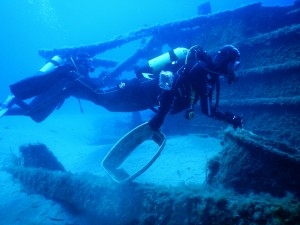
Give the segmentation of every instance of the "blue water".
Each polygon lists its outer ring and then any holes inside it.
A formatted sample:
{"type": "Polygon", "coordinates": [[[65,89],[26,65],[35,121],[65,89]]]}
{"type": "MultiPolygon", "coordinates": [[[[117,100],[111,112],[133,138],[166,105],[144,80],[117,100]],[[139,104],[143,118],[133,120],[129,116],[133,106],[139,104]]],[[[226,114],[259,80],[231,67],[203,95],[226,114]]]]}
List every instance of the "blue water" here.
{"type": "MultiPolygon", "coordinates": [[[[2,0],[0,7],[1,34],[0,37],[0,66],[1,70],[0,79],[0,102],[5,99],[9,92],[8,85],[34,74],[46,61],[37,54],[40,49],[48,49],[70,47],[74,47],[99,43],[113,39],[120,35],[123,35],[142,28],[184,19],[191,18],[197,16],[197,7],[207,0],[122,0],[109,0],[107,1],[95,0],[2,0]]],[[[213,13],[225,10],[230,10],[257,1],[237,0],[212,0],[211,3],[213,13]]],[[[294,0],[261,0],[264,5],[271,6],[280,5],[280,6],[293,4],[294,0]]],[[[58,112],[65,112],[69,113],[73,111],[79,112],[79,107],[77,103],[68,101],[58,112]]],[[[99,131],[110,133],[98,126],[99,131]]],[[[95,110],[100,110],[100,106],[93,106],[95,110]]],[[[58,132],[57,139],[62,138],[59,134],[63,133],[64,129],[61,133],[58,132]]],[[[20,129],[27,124],[20,124],[20,129]]],[[[36,129],[37,136],[39,136],[39,129],[36,129]]],[[[106,121],[113,121],[113,119],[109,119],[106,121]]],[[[71,142],[69,148],[72,149],[71,142]]],[[[117,134],[119,138],[122,135],[117,134]]]]}
{"type": "MultiPolygon", "coordinates": [[[[197,7],[206,0],[154,0],[150,1],[146,0],[128,0],[124,1],[116,0],[105,1],[93,0],[20,0],[1,1],[0,13],[1,29],[0,44],[1,48],[0,55],[0,64],[1,68],[0,83],[0,101],[3,101],[9,93],[8,85],[33,74],[41,68],[46,61],[37,54],[40,49],[48,49],[68,47],[75,47],[99,43],[113,39],[120,35],[123,35],[142,28],[184,19],[191,18],[197,16],[197,7]]],[[[212,13],[233,9],[251,3],[255,1],[237,0],[224,1],[216,0],[211,0],[212,13]]],[[[293,3],[293,0],[263,0],[263,5],[288,5],[293,3]]],[[[113,58],[120,57],[120,53],[111,57],[113,58]]],[[[126,56],[127,52],[121,52],[126,56]]],[[[62,107],[65,111],[66,106],[62,107]]]]}
{"type": "MultiPolygon", "coordinates": [[[[17,80],[30,75],[37,70],[44,63],[44,59],[38,56],[38,49],[48,49],[93,44],[112,39],[119,35],[125,34],[143,27],[196,16],[197,14],[197,6],[205,0],[154,0],[150,1],[146,0],[128,0],[124,1],[116,0],[105,1],[93,0],[67,0],[63,1],[59,0],[11,0],[9,1],[1,1],[0,14],[1,28],[0,47],[1,45],[0,58],[1,71],[0,82],[0,95],[2,96],[8,92],[7,85],[17,80]]],[[[213,12],[231,9],[253,2],[244,0],[230,0],[226,1],[212,0],[211,3],[213,12]]],[[[294,0],[263,0],[262,2],[267,5],[285,5],[292,4],[294,0]]]]}

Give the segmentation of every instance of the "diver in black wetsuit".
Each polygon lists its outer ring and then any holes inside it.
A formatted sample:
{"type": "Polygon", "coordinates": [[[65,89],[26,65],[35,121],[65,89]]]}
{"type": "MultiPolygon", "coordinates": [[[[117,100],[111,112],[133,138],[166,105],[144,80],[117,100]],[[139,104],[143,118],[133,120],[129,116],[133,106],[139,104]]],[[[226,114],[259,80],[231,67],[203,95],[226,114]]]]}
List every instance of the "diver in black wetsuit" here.
{"type": "Polygon", "coordinates": [[[233,114],[229,112],[223,113],[218,111],[217,105],[218,106],[220,86],[219,76],[224,76],[228,78],[229,83],[233,82],[236,78],[235,71],[238,67],[240,63],[240,52],[233,45],[227,45],[221,48],[213,59],[198,46],[191,48],[187,57],[185,65],[174,74],[171,72],[166,73],[164,72],[160,74],[160,79],[159,84],[163,92],[159,96],[159,106],[157,114],[148,122],[151,128],[155,130],[159,129],[163,123],[165,117],[168,112],[172,114],[185,110],[185,117],[190,120],[194,114],[194,106],[198,100],[200,101],[201,111],[208,116],[232,124],[235,129],[238,127],[242,128],[243,119],[239,116],[233,114]],[[212,106],[212,98],[214,89],[216,89],[216,101],[215,106],[212,106]]]}
{"type": "Polygon", "coordinates": [[[21,115],[30,117],[36,122],[41,122],[47,118],[55,109],[59,109],[62,105],[66,98],[71,96],[90,101],[105,108],[110,111],[119,112],[129,112],[145,110],[158,105],[157,97],[159,93],[159,89],[157,83],[157,79],[151,80],[143,78],[124,81],[119,85],[106,91],[102,91],[103,85],[98,79],[89,77],[89,73],[94,71],[93,59],[86,53],[81,52],[73,56],[64,58],[59,56],[54,57],[35,75],[15,83],[9,86],[12,94],[0,105],[0,117],[4,115],[9,116],[21,115]]]}
{"type": "Polygon", "coordinates": [[[88,78],[89,72],[93,72],[94,70],[92,59],[88,54],[80,52],[73,56],[64,59],[59,56],[54,57],[35,75],[10,85],[11,94],[0,106],[0,116],[7,115],[19,115],[30,116],[34,121],[39,122],[43,121],[46,118],[57,108],[61,106],[66,98],[70,96],[68,89],[69,86],[73,86],[73,84],[78,79],[88,78]],[[28,104],[24,101],[29,99],[33,99],[28,104]]]}
{"type": "Polygon", "coordinates": [[[213,59],[200,48],[195,46],[191,48],[181,69],[173,71],[163,71],[159,76],[155,76],[151,79],[141,78],[121,82],[117,87],[104,91],[96,80],[88,76],[89,72],[93,71],[92,59],[85,53],[80,53],[73,57],[67,58],[64,64],[56,66],[54,70],[45,74],[26,79],[9,86],[14,97],[9,97],[0,107],[0,117],[2,112],[6,115],[21,115],[30,116],[35,122],[41,122],[57,108],[61,106],[65,99],[71,96],[91,101],[105,108],[110,111],[119,112],[129,112],[145,110],[159,105],[157,113],[149,122],[150,126],[155,130],[159,129],[162,124],[165,117],[168,112],[175,113],[186,110],[186,118],[191,119],[193,115],[193,108],[196,102],[200,99],[201,110],[205,115],[228,122],[235,127],[233,128],[242,127],[242,118],[230,113],[222,113],[217,110],[219,91],[219,76],[226,76],[231,83],[236,77],[234,71],[238,68],[240,52],[234,47],[230,45],[223,47],[213,59]],[[212,107],[212,95],[215,87],[217,91],[216,107],[212,107]],[[28,104],[23,101],[32,97],[34,99],[28,104]]]}

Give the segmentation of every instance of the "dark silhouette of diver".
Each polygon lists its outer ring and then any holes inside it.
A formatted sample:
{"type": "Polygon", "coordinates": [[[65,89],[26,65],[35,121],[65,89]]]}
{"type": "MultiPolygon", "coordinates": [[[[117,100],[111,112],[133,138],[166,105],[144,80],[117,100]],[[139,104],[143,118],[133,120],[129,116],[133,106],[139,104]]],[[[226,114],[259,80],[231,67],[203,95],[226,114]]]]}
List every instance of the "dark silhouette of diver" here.
{"type": "Polygon", "coordinates": [[[200,46],[195,46],[190,49],[185,61],[185,65],[180,68],[175,74],[171,73],[160,73],[161,78],[159,82],[162,91],[159,97],[159,106],[157,114],[149,121],[149,125],[155,130],[159,129],[163,123],[165,117],[168,112],[174,114],[185,110],[185,117],[188,119],[192,119],[194,115],[194,107],[197,101],[199,100],[201,108],[201,112],[207,116],[232,124],[235,129],[238,127],[242,128],[243,117],[227,112],[225,113],[218,111],[218,106],[220,91],[220,76],[228,77],[228,82],[231,83],[237,79],[235,72],[238,68],[240,64],[240,53],[238,49],[231,45],[226,45],[220,49],[214,57],[209,56],[200,46]],[[216,89],[216,101],[214,107],[212,104],[212,97],[215,89],[216,89]]]}
{"type": "Polygon", "coordinates": [[[66,98],[69,97],[67,89],[74,82],[82,77],[88,77],[89,72],[95,71],[94,70],[92,59],[85,53],[79,53],[73,56],[64,59],[58,56],[53,57],[38,73],[33,76],[10,85],[11,95],[0,105],[0,116],[5,115],[21,115],[30,116],[34,121],[39,122],[43,121],[46,118],[57,108],[61,106],[66,98]],[[23,100],[32,99],[29,104],[23,100]]]}
{"type": "Polygon", "coordinates": [[[159,93],[158,85],[156,80],[149,80],[144,78],[131,80],[122,82],[122,87],[120,85],[105,91],[102,90],[103,83],[96,78],[89,77],[89,73],[94,71],[93,59],[86,53],[79,53],[74,56],[71,56],[64,59],[58,56],[53,57],[36,75],[17,82],[9,86],[12,94],[8,96],[6,100],[0,105],[0,116],[22,115],[31,117],[35,122],[41,122],[49,116],[55,109],[59,109],[67,98],[71,96],[91,101],[98,105],[105,107],[108,111],[125,112],[131,112],[145,110],[158,105],[157,96],[159,93]],[[28,104],[26,101],[30,101],[28,104]]]}
{"type": "Polygon", "coordinates": [[[210,117],[228,122],[235,127],[233,128],[242,127],[242,118],[229,112],[225,113],[219,112],[217,108],[218,104],[220,86],[219,77],[224,75],[231,82],[236,79],[235,71],[240,63],[240,53],[234,46],[226,45],[218,51],[215,57],[213,58],[199,47],[195,46],[188,50],[183,63],[170,63],[168,70],[152,76],[138,76],[138,78],[120,82],[116,87],[106,90],[102,88],[97,79],[89,77],[89,72],[93,72],[94,68],[91,57],[85,53],[79,53],[74,56],[68,57],[58,63],[54,58],[49,62],[52,66],[50,70],[47,68],[41,70],[40,74],[20,81],[14,84],[10,85],[11,95],[0,105],[0,115],[21,115],[30,116],[35,122],[40,122],[47,118],[53,111],[61,106],[66,98],[71,96],[90,101],[105,108],[110,111],[119,112],[129,112],[140,111],[148,109],[154,109],[155,106],[159,106],[156,115],[149,121],[149,125],[155,130],[160,128],[167,113],[176,113],[186,110],[186,118],[191,119],[193,116],[193,108],[197,101],[200,100],[201,112],[210,117]],[[212,105],[212,97],[214,89],[216,89],[216,103],[214,107],[212,105]],[[24,101],[28,99],[33,99],[28,104],[24,101]]]}

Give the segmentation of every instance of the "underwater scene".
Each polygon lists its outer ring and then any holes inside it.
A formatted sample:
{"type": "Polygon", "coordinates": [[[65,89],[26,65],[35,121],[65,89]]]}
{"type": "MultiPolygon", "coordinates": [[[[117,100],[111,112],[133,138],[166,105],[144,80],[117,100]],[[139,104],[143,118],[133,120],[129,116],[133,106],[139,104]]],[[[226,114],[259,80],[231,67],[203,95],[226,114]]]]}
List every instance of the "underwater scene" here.
{"type": "Polygon", "coordinates": [[[15,225],[249,225],[300,225],[300,0],[264,0],[260,1],[234,0],[172,0],[83,1],[39,0],[1,1],[0,14],[1,21],[0,132],[0,224],[15,225]]]}

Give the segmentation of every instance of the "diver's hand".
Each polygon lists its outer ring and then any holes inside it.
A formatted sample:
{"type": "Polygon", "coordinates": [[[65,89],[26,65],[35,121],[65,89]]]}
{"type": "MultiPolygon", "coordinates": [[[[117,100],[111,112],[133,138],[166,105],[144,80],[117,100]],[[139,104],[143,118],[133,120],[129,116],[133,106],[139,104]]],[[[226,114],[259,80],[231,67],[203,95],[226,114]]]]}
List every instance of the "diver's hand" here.
{"type": "Polygon", "coordinates": [[[241,117],[236,115],[234,115],[232,119],[232,124],[234,129],[240,128],[241,130],[243,127],[243,120],[245,120],[241,117]]]}

